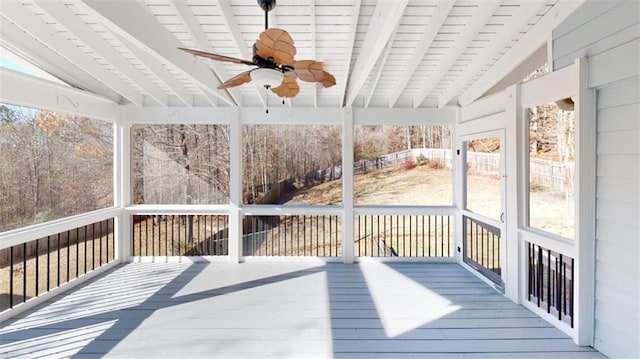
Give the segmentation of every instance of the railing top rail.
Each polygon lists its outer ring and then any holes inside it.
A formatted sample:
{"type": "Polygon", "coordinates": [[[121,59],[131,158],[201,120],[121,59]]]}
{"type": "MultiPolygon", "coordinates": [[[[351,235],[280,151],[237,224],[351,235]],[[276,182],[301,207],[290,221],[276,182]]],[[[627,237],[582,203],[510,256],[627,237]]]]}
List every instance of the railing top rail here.
{"type": "Polygon", "coordinates": [[[558,253],[569,256],[573,258],[577,258],[577,249],[574,242],[571,240],[555,236],[552,239],[550,234],[535,233],[535,230],[529,229],[525,230],[519,230],[520,234],[523,240],[530,243],[535,244],[558,253]]]}
{"type": "Polygon", "coordinates": [[[77,228],[115,217],[120,213],[120,209],[112,207],[63,218],[61,219],[33,225],[1,233],[0,234],[0,249],[7,248],[27,242],[77,228]]]}
{"type": "Polygon", "coordinates": [[[452,206],[410,206],[394,205],[388,206],[366,205],[358,205],[354,207],[354,214],[357,215],[456,215],[456,208],[452,206]]]}
{"type": "Polygon", "coordinates": [[[343,206],[333,205],[325,205],[321,206],[309,205],[248,205],[242,207],[241,210],[242,214],[247,216],[256,215],[340,215],[345,212],[343,206]]]}
{"type": "Polygon", "coordinates": [[[184,214],[188,215],[193,214],[193,215],[200,214],[229,214],[230,205],[184,205],[162,204],[142,204],[140,205],[134,205],[125,207],[126,212],[136,215],[152,215],[175,214],[184,214]]]}
{"type": "Polygon", "coordinates": [[[501,232],[500,228],[497,227],[487,223],[483,220],[479,220],[473,217],[467,215],[463,215],[463,219],[468,219],[472,221],[477,224],[484,229],[488,230],[491,233],[500,236],[501,232]]]}

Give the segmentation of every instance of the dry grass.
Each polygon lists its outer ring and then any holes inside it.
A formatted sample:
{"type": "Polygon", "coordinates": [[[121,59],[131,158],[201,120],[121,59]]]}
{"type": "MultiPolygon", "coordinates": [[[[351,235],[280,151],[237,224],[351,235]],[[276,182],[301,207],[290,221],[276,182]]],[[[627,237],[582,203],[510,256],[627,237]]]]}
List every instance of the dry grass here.
{"type": "MultiPolygon", "coordinates": [[[[14,305],[47,291],[47,288],[55,288],[88,272],[100,266],[100,261],[104,264],[114,259],[113,246],[113,235],[106,235],[101,238],[96,238],[95,240],[81,241],[77,244],[73,243],[67,247],[66,241],[62,241],[59,252],[55,240],[51,239],[51,251],[49,255],[42,253],[38,256],[33,256],[26,259],[26,266],[22,255],[22,251],[14,250],[13,281],[13,305],[14,305]],[[99,249],[102,241],[102,250],[99,249]],[[26,278],[26,289],[24,284],[26,278]],[[36,277],[36,267],[38,272],[36,277]]],[[[0,269],[0,311],[9,307],[10,292],[10,277],[9,248],[2,250],[3,263],[0,269]]],[[[41,239],[39,244],[42,248],[46,247],[47,239],[41,239]]]]}
{"type": "MultiPolygon", "coordinates": [[[[409,170],[403,170],[401,165],[390,167],[354,175],[354,203],[358,205],[452,205],[452,172],[447,169],[432,169],[425,166],[419,166],[409,170]]],[[[342,200],[342,182],[338,180],[324,183],[316,186],[297,191],[286,204],[304,204],[308,205],[329,204],[339,204],[342,200]]]]}

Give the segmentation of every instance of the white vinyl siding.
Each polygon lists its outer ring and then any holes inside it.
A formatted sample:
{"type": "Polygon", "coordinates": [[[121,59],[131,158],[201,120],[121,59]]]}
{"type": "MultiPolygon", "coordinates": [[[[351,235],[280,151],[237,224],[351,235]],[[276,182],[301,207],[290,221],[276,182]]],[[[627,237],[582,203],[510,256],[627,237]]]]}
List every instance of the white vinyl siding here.
{"type": "Polygon", "coordinates": [[[571,64],[576,57],[587,57],[589,62],[589,86],[597,90],[597,120],[596,151],[597,155],[596,212],[595,332],[594,347],[612,358],[640,358],[640,260],[640,152],[640,2],[635,1],[601,2],[587,2],[553,32],[553,57],[555,70],[571,64]]]}

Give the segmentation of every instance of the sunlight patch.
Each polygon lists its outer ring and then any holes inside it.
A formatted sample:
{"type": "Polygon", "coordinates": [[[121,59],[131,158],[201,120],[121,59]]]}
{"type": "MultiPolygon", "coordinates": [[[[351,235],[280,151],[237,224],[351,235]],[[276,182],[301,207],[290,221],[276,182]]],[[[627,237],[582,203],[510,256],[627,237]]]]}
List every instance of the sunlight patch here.
{"type": "Polygon", "coordinates": [[[425,325],[462,308],[452,304],[449,300],[410,278],[382,263],[373,261],[367,261],[360,264],[361,269],[387,337],[393,338],[425,325]]]}

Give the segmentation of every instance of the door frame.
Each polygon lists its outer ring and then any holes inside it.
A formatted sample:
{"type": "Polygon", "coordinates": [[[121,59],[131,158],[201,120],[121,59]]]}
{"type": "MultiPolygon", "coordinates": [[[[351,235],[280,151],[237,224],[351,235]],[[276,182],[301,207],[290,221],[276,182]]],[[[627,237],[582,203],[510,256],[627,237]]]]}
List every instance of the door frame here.
{"type": "Polygon", "coordinates": [[[457,136],[456,143],[459,162],[458,168],[460,181],[459,200],[458,202],[459,214],[458,226],[461,234],[460,238],[461,242],[458,248],[460,254],[459,259],[459,263],[464,266],[477,276],[487,283],[504,293],[506,280],[504,267],[506,267],[506,239],[505,235],[506,227],[505,223],[506,203],[506,185],[505,181],[506,175],[506,131],[502,126],[494,129],[485,131],[471,131],[457,136]],[[491,218],[481,214],[472,211],[467,208],[467,142],[474,139],[486,138],[496,137],[500,140],[499,161],[500,183],[500,210],[501,214],[500,219],[491,218]],[[501,266],[501,272],[499,276],[495,273],[475,262],[469,263],[465,262],[466,248],[466,233],[465,228],[466,218],[485,224],[487,228],[494,229],[498,229],[500,233],[499,240],[499,258],[501,266]]]}

